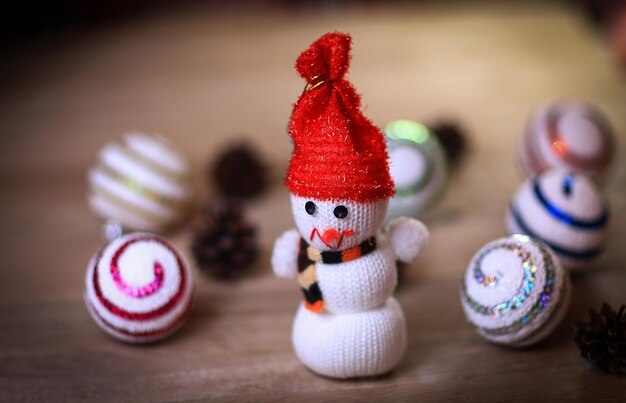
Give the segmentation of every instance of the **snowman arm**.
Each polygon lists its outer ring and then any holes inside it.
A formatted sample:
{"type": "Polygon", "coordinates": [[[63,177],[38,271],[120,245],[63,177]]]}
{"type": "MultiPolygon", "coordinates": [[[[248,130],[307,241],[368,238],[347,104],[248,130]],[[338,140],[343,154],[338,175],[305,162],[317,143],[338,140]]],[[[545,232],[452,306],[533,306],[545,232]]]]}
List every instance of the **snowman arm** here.
{"type": "Polygon", "coordinates": [[[271,261],[274,273],[277,277],[294,278],[296,277],[298,270],[297,262],[299,250],[300,235],[294,228],[283,233],[275,242],[271,261]]]}
{"type": "Polygon", "coordinates": [[[387,236],[393,251],[398,259],[403,262],[408,263],[415,259],[428,241],[429,235],[427,228],[423,223],[415,219],[404,217],[400,217],[391,221],[386,228],[387,236]]]}

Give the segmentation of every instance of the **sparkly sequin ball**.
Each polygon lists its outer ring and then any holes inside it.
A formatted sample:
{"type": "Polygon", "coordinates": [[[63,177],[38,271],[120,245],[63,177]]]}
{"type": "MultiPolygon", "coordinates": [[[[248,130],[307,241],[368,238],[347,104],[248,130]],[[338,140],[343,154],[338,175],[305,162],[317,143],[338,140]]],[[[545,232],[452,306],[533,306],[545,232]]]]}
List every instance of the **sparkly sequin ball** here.
{"type": "Polygon", "coordinates": [[[609,215],[607,203],[596,186],[583,175],[575,174],[563,170],[555,169],[543,173],[523,184],[513,198],[506,215],[506,223],[509,234],[522,233],[542,241],[556,253],[567,269],[574,270],[590,269],[592,263],[601,253],[605,244],[609,215]]]}
{"type": "Polygon", "coordinates": [[[570,287],[568,273],[562,268],[558,259],[546,245],[523,235],[515,235],[490,242],[478,251],[472,259],[465,273],[461,287],[461,302],[468,320],[482,337],[492,342],[518,347],[534,344],[550,334],[563,317],[568,307],[570,296],[570,287]]]}
{"type": "Polygon", "coordinates": [[[122,143],[111,142],[101,149],[97,163],[89,172],[88,179],[90,189],[88,199],[93,211],[106,220],[111,220],[120,224],[124,229],[157,232],[162,231],[181,222],[185,218],[192,199],[191,169],[187,160],[170,142],[159,136],[140,133],[132,133],[125,136],[122,143]]]}
{"type": "Polygon", "coordinates": [[[390,159],[390,173],[395,185],[395,193],[389,204],[388,219],[403,216],[418,216],[435,202],[442,193],[447,183],[448,171],[445,153],[437,138],[425,125],[409,120],[395,120],[386,125],[384,131],[387,139],[390,159]]]}
{"type": "Polygon", "coordinates": [[[605,176],[613,156],[614,141],[614,133],[607,119],[602,112],[588,104],[576,102],[564,102],[545,106],[537,111],[531,118],[522,137],[519,154],[523,168],[529,176],[533,176],[552,168],[559,168],[566,169],[572,172],[585,174],[594,179],[599,180],[605,176]]]}
{"type": "Polygon", "coordinates": [[[86,275],[84,296],[87,307],[94,321],[105,331],[116,339],[133,343],[142,343],[154,341],[167,337],[181,326],[185,320],[192,302],[193,290],[193,280],[187,264],[176,248],[164,239],[154,235],[145,233],[135,233],[118,238],[110,243],[91,260],[86,275]]]}

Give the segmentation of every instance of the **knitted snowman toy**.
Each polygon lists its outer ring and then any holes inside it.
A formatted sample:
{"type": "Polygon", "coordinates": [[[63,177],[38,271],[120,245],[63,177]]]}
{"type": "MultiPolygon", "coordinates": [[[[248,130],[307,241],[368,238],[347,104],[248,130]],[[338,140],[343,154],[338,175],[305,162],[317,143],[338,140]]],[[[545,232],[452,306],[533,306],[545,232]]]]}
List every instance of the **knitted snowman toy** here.
{"type": "Polygon", "coordinates": [[[280,277],[297,278],[304,295],[293,325],[293,343],[297,355],[306,366],[322,375],[338,378],[371,376],[384,373],[396,366],[403,356],[406,344],[406,329],[402,309],[392,295],[397,283],[396,260],[410,262],[418,255],[428,238],[428,231],[420,221],[407,218],[396,218],[382,231],[389,199],[394,194],[394,186],[389,173],[388,156],[383,133],[360,112],[360,98],[353,86],[344,77],[349,66],[351,39],[348,34],[330,33],[323,36],[297,58],[296,68],[308,84],[294,107],[288,131],[294,142],[294,150],[285,182],[291,194],[292,211],[297,229],[287,231],[276,241],[272,258],[274,273],[280,277]]]}

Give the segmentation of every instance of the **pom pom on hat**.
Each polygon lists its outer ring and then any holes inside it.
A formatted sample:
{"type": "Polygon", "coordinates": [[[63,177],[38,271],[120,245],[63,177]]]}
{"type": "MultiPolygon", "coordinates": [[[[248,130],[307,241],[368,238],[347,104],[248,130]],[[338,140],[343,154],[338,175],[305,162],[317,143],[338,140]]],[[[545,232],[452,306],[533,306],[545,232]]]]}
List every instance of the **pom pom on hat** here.
{"type": "Polygon", "coordinates": [[[391,197],[394,192],[394,185],[389,172],[387,148],[383,134],[360,110],[360,98],[352,84],[343,78],[349,68],[351,37],[342,33],[328,33],[315,42],[297,58],[296,68],[302,77],[308,81],[308,86],[295,104],[288,131],[294,142],[294,150],[285,182],[291,193],[300,197],[309,197],[321,200],[345,199],[357,202],[371,202],[391,197]]]}
{"type": "Polygon", "coordinates": [[[324,80],[336,80],[342,78],[346,74],[349,67],[351,43],[351,38],[349,35],[340,33],[327,33],[320,38],[298,57],[296,64],[296,68],[299,73],[307,82],[311,82],[317,79],[324,80]]]}

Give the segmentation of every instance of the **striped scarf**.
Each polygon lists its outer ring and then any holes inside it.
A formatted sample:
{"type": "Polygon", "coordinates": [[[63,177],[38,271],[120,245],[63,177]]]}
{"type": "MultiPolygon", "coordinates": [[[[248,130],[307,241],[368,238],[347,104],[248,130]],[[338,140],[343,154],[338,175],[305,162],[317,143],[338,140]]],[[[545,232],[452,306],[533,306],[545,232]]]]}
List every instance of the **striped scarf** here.
{"type": "Polygon", "coordinates": [[[298,259],[298,281],[303,292],[305,307],[312,312],[321,313],[324,308],[324,303],[322,293],[317,281],[317,277],[315,263],[336,264],[351,261],[368,254],[372,252],[376,249],[376,240],[374,236],[362,242],[360,245],[341,251],[319,251],[308,244],[305,239],[301,238],[298,259]]]}

